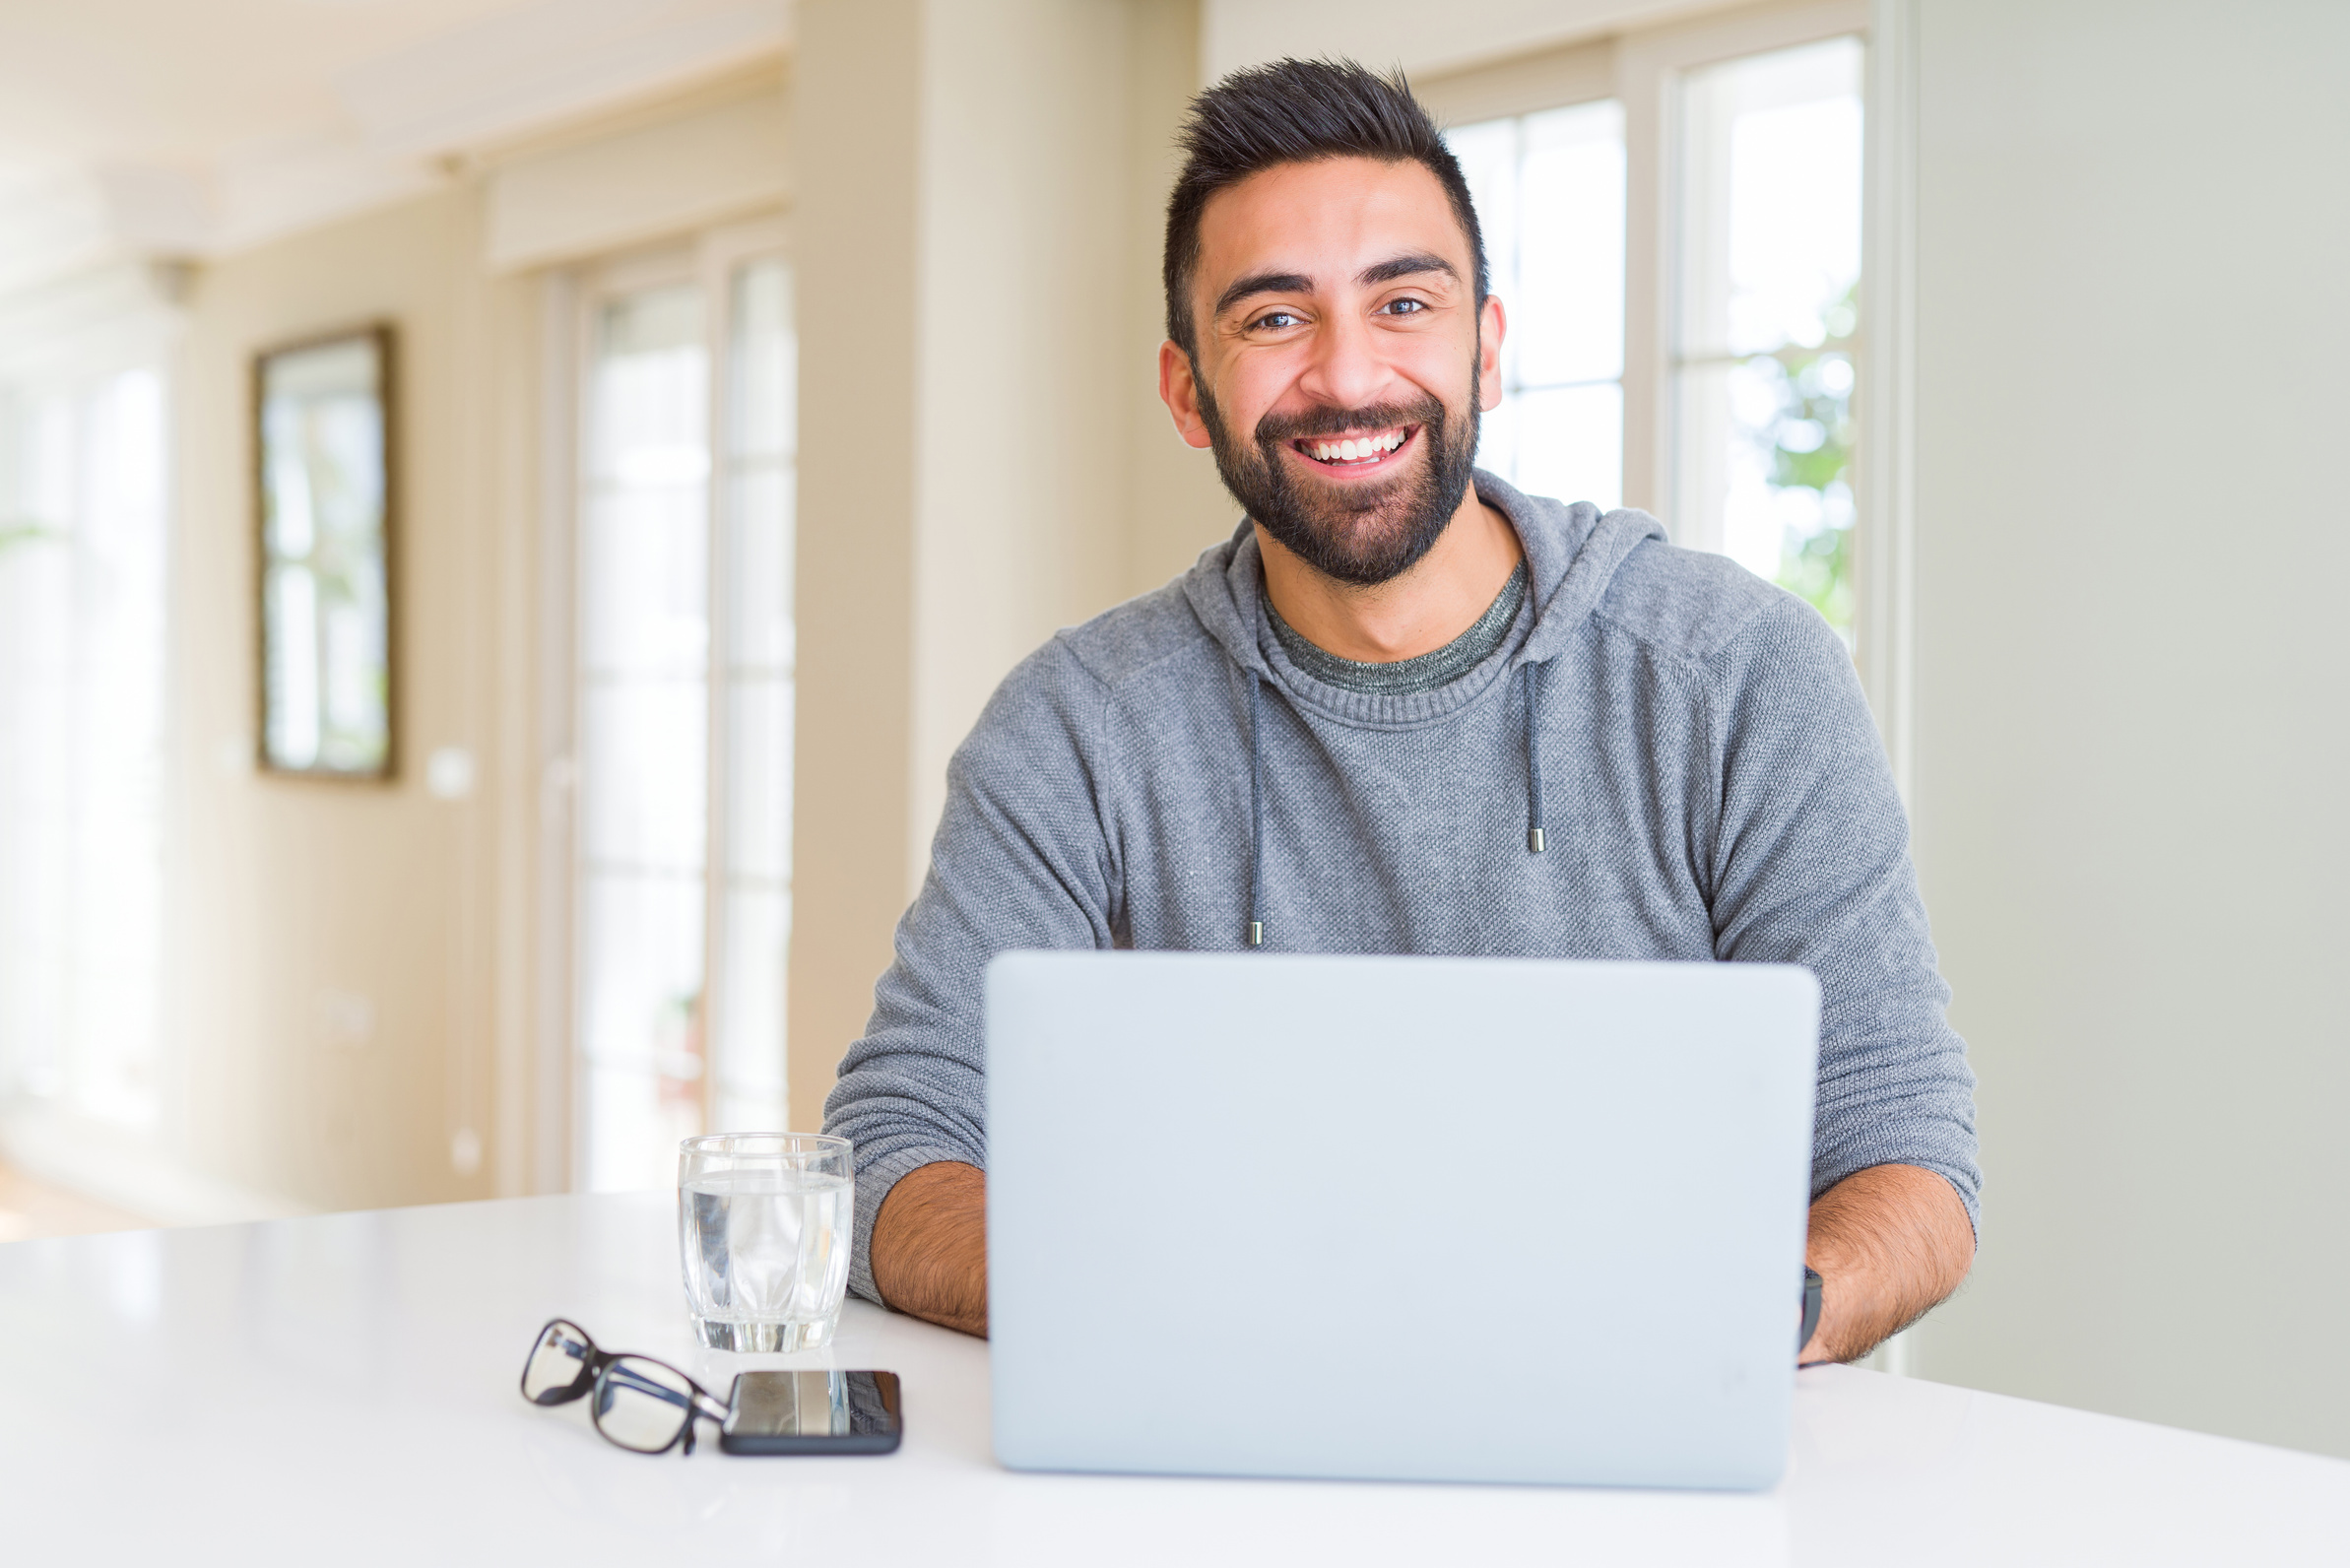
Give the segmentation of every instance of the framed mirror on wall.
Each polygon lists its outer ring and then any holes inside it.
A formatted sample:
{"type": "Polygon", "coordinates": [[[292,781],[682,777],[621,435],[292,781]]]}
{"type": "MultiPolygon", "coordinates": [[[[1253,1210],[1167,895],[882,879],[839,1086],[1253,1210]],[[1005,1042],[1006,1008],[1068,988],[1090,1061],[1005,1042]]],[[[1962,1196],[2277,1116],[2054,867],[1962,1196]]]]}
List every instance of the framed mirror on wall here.
{"type": "Polygon", "coordinates": [[[275,774],[354,781],[388,781],[395,769],[392,544],[395,515],[392,327],[380,323],[262,352],[254,360],[258,591],[258,763],[275,774]]]}

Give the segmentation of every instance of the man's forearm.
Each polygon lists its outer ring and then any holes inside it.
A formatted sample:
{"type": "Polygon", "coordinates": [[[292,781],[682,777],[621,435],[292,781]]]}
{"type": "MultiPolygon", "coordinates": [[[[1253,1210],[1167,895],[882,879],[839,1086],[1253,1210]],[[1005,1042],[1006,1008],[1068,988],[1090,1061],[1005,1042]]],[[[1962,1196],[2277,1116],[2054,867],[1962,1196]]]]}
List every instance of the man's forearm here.
{"type": "Polygon", "coordinates": [[[1947,1179],[1916,1166],[1890,1164],[1860,1170],[1839,1182],[1810,1206],[1806,1260],[1823,1277],[1823,1310],[1814,1335],[1799,1356],[1804,1364],[1857,1359],[1949,1295],[1963,1279],[1974,1258],[1975,1236],[1964,1206],[1947,1179]]]}
{"type": "Polygon", "coordinates": [[[982,1338],[988,1334],[984,1172],[961,1162],[937,1162],[917,1168],[895,1182],[875,1220],[871,1238],[870,1266],[876,1286],[884,1301],[895,1310],[982,1338]]]}

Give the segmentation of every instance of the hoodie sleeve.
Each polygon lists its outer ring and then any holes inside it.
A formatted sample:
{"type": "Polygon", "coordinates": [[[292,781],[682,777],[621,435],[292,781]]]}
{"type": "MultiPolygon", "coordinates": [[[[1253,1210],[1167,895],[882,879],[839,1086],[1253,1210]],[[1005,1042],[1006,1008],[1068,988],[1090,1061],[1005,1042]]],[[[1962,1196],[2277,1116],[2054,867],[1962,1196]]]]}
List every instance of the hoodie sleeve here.
{"type": "Polygon", "coordinates": [[[1962,1041],[1945,1019],[1950,991],[1941,979],[1911,859],[1907,819],[1850,657],[1825,622],[1793,596],[1779,595],[1709,661],[1720,805],[1710,866],[1717,955],[1726,960],[1796,963],[1809,967],[1823,990],[1811,1189],[1814,1197],[1853,1172],[1885,1162],[1913,1164],[1947,1178],[1976,1221],[1980,1187],[1972,1076],[1962,1041]]]}
{"type": "Polygon", "coordinates": [[[948,766],[947,796],[923,887],[895,930],[893,961],[876,987],[876,1007],[863,1036],[850,1047],[825,1107],[824,1132],[853,1140],[858,1177],[850,1286],[858,1295],[880,1302],[869,1264],[873,1219],[898,1178],[936,1160],[986,1166],[983,1020],[983,968],[996,952],[1014,949],[1094,948],[1112,946],[1112,851],[1091,755],[1104,693],[1066,646],[1056,638],[1008,675],[948,766]]]}

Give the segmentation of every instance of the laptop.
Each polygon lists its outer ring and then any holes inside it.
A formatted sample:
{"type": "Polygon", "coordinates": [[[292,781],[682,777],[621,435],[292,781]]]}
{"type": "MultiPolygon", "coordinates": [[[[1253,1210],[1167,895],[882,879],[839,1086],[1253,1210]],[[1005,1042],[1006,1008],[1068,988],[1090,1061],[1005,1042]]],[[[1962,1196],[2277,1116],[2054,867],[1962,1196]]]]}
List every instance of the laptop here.
{"type": "Polygon", "coordinates": [[[988,1210],[994,1452],[1013,1470],[1754,1489],[1774,1485],[1786,1465],[1801,1289],[1818,1017],[1817,983],[1795,966],[1467,958],[1015,951],[987,970],[988,1210]]]}

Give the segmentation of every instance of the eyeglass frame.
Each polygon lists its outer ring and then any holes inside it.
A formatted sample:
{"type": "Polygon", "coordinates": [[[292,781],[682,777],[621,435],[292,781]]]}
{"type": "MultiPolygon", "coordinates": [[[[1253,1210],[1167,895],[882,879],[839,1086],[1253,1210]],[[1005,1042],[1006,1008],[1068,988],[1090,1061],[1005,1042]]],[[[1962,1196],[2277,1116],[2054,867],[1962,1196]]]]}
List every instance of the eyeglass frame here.
{"type": "MultiPolygon", "coordinates": [[[[694,1427],[698,1418],[724,1423],[729,1409],[689,1375],[666,1361],[636,1352],[613,1352],[602,1349],[585,1329],[567,1318],[551,1318],[535,1335],[518,1385],[526,1401],[543,1407],[559,1406],[593,1395],[600,1396],[614,1366],[627,1360],[647,1362],[680,1379],[689,1391],[679,1432],[659,1449],[643,1449],[621,1442],[605,1430],[596,1409],[604,1403],[600,1398],[591,1403],[591,1421],[599,1436],[629,1453],[660,1457],[683,1443],[685,1456],[691,1456],[695,1446],[694,1427]],[[566,1388],[553,1390],[534,1398],[527,1387],[530,1370],[551,1331],[559,1327],[573,1331],[587,1353],[581,1359],[585,1371],[566,1388]]],[[[674,1403],[674,1390],[657,1390],[664,1403],[674,1403]]]]}

